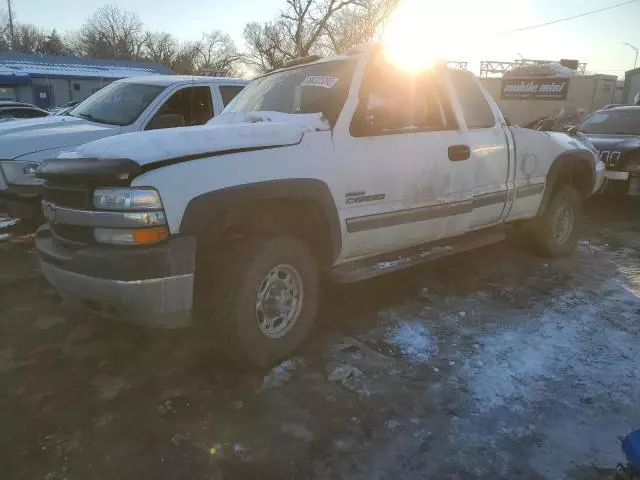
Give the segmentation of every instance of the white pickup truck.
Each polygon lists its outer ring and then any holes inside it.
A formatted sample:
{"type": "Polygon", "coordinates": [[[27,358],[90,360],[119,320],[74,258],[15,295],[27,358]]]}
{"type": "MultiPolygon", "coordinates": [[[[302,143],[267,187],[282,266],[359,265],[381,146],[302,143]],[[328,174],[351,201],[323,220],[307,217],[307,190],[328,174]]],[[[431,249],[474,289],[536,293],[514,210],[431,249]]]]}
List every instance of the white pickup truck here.
{"type": "Polygon", "coordinates": [[[181,126],[202,125],[219,113],[249,81],[226,78],[163,75],[154,75],[119,80],[105,87],[88,98],[66,115],[10,122],[0,125],[0,210],[14,217],[31,218],[40,211],[39,190],[40,180],[35,177],[34,172],[43,160],[53,158],[61,152],[100,138],[132,132],[181,126]]]}
{"type": "Polygon", "coordinates": [[[339,282],[353,282],[504,239],[505,225],[520,224],[531,229],[533,240],[543,255],[562,255],[571,252],[578,238],[582,201],[601,187],[605,167],[588,143],[564,133],[549,133],[508,126],[498,107],[470,73],[438,67],[414,76],[396,69],[377,46],[356,48],[343,55],[288,67],[255,79],[223,112],[206,126],[130,134],[88,143],[43,165],[37,174],[46,181],[43,209],[51,225],[40,228],[35,242],[44,274],[65,300],[112,317],[125,318],[150,326],[177,327],[195,324],[209,330],[211,341],[232,355],[264,366],[290,353],[308,333],[317,312],[319,280],[323,275],[339,282]]]}

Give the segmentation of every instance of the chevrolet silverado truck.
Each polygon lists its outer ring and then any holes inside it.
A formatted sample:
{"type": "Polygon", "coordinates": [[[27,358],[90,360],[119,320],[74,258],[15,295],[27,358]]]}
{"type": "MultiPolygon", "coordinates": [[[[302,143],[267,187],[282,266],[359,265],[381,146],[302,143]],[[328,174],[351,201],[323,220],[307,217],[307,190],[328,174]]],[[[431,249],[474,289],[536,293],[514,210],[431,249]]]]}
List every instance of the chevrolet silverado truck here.
{"type": "Polygon", "coordinates": [[[8,122],[0,125],[0,211],[14,217],[27,219],[37,217],[40,211],[40,200],[39,189],[41,181],[33,174],[43,160],[53,158],[62,152],[96,139],[132,132],[182,126],[200,125],[217,115],[249,81],[223,78],[164,75],[155,75],[119,80],[110,84],[89,97],[66,115],[8,122]]]}
{"type": "Polygon", "coordinates": [[[507,125],[499,108],[471,73],[437,67],[412,75],[396,68],[380,46],[359,47],[342,55],[291,66],[257,78],[227,106],[224,112],[204,126],[128,134],[87,143],[41,166],[37,175],[45,181],[43,210],[49,222],[37,232],[36,246],[44,275],[66,301],[109,317],[124,318],[146,325],[169,328],[197,325],[227,354],[262,366],[288,355],[307,336],[317,312],[321,277],[340,282],[354,282],[502,240],[507,226],[519,223],[530,229],[534,243],[543,254],[555,256],[571,253],[579,234],[582,201],[601,188],[604,166],[590,146],[563,132],[540,132],[507,125]]]}

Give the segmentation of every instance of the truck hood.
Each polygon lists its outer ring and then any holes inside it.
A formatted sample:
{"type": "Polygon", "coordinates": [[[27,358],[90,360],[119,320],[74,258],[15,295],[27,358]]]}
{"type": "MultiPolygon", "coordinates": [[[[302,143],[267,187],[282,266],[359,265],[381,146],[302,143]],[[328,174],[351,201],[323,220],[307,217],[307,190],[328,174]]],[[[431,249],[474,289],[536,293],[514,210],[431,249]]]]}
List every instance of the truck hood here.
{"type": "Polygon", "coordinates": [[[286,114],[271,112],[257,112],[248,114],[224,114],[205,125],[193,127],[184,127],[120,135],[116,138],[106,138],[82,145],[73,151],[61,154],[59,158],[71,158],[75,157],[104,159],[125,158],[133,160],[140,165],[148,165],[157,162],[178,162],[227,153],[236,153],[251,150],[289,146],[300,143],[305,133],[331,129],[322,119],[322,114],[286,114]]]}
{"type": "Polygon", "coordinates": [[[36,119],[22,120],[17,120],[0,124],[0,157],[7,159],[13,159],[30,153],[57,148],[76,145],[119,133],[119,126],[94,123],[80,118],[68,116],[51,116],[36,119]]]}

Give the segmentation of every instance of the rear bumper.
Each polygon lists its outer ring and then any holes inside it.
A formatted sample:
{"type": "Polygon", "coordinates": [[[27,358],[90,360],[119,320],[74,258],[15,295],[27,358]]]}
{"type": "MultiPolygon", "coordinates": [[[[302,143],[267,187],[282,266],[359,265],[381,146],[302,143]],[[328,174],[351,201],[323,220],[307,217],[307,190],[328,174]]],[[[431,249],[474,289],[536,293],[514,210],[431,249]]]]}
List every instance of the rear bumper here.
{"type": "Polygon", "coordinates": [[[48,281],[54,286],[64,300],[71,305],[91,310],[107,317],[115,318],[150,327],[171,329],[184,327],[192,324],[192,314],[195,278],[195,240],[188,237],[176,238],[157,246],[143,249],[130,249],[89,246],[77,250],[65,247],[54,238],[49,227],[45,226],[38,231],[36,238],[36,248],[43,272],[48,281]]]}

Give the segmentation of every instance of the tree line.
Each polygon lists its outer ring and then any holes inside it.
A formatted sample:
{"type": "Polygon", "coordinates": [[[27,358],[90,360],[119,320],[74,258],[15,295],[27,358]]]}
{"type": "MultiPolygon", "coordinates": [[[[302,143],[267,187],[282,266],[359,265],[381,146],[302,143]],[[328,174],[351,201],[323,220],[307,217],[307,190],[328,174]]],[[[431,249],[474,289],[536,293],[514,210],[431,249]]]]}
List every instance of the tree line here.
{"type": "Polygon", "coordinates": [[[377,38],[399,0],[284,0],[283,7],[270,22],[248,22],[243,31],[244,45],[240,50],[229,34],[219,30],[204,32],[199,40],[181,40],[167,32],[153,32],[146,30],[140,16],[113,5],[105,5],[94,12],[77,31],[60,34],[57,30],[47,31],[34,25],[14,23],[13,35],[7,18],[0,21],[0,50],[57,55],[70,55],[88,58],[147,61],[162,64],[179,74],[222,74],[230,76],[241,76],[250,73],[261,73],[280,67],[289,61],[310,55],[327,55],[341,52],[352,46],[373,40],[377,38]]]}

